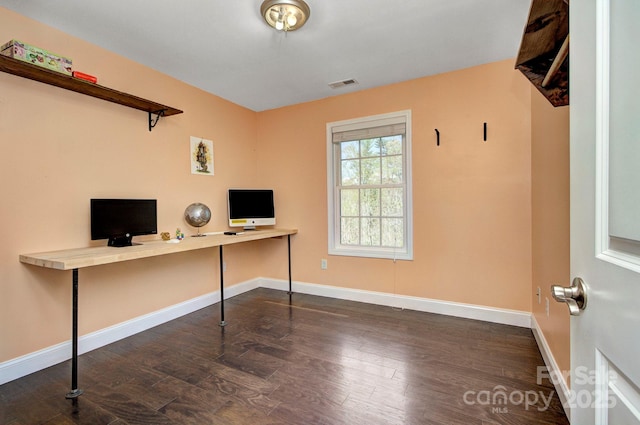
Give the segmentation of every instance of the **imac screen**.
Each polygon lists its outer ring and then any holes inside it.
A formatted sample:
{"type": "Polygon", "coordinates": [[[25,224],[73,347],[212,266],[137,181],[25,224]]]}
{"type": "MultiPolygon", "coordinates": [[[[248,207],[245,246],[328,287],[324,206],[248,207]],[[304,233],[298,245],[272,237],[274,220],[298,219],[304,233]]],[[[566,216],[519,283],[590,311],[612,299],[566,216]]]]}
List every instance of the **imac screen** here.
{"type": "Polygon", "coordinates": [[[228,203],[229,225],[232,227],[242,227],[249,229],[264,225],[275,225],[275,215],[273,190],[267,189],[229,189],[228,194],[228,203]]]}

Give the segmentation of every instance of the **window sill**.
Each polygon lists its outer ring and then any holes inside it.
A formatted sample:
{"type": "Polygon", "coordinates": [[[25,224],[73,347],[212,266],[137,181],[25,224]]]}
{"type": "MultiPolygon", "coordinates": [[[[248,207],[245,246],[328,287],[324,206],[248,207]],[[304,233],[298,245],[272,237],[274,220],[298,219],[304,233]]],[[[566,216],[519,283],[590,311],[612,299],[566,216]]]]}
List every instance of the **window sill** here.
{"type": "Polygon", "coordinates": [[[358,248],[337,248],[329,249],[329,255],[346,256],[372,258],[412,261],[413,259],[413,252],[399,251],[395,251],[392,249],[368,249],[361,247],[358,248]]]}

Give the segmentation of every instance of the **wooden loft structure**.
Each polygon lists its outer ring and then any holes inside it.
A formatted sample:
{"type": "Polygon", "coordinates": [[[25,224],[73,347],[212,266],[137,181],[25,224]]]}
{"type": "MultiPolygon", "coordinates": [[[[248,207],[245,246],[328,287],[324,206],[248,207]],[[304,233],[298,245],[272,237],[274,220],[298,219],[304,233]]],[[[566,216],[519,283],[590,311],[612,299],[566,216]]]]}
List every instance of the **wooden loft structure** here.
{"type": "Polygon", "coordinates": [[[568,0],[532,0],[527,24],[523,36],[515,67],[522,72],[549,101],[554,107],[569,105],[569,62],[568,58],[569,50],[569,5],[568,0]]]}

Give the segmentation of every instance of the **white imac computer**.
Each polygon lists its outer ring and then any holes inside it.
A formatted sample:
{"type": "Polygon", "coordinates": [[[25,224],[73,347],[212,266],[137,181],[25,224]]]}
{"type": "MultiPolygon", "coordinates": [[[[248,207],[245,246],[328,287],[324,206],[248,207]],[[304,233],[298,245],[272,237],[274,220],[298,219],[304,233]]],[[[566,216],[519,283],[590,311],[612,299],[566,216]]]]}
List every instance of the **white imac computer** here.
{"type": "Polygon", "coordinates": [[[275,216],[273,190],[269,189],[228,189],[228,218],[230,227],[242,227],[246,230],[255,230],[256,226],[267,226],[276,225],[275,216]]]}

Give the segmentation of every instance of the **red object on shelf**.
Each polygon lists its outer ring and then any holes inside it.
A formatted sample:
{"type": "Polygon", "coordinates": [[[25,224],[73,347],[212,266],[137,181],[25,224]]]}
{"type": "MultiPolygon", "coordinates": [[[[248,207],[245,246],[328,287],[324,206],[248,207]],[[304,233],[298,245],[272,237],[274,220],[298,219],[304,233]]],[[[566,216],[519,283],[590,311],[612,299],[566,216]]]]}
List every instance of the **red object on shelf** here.
{"type": "Polygon", "coordinates": [[[84,73],[77,71],[73,71],[72,74],[73,77],[76,78],[88,81],[92,83],[97,83],[97,77],[84,73]]]}

